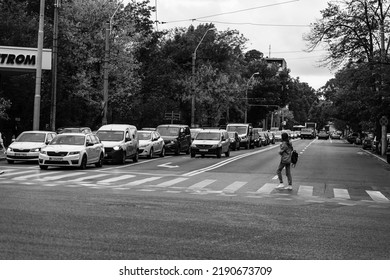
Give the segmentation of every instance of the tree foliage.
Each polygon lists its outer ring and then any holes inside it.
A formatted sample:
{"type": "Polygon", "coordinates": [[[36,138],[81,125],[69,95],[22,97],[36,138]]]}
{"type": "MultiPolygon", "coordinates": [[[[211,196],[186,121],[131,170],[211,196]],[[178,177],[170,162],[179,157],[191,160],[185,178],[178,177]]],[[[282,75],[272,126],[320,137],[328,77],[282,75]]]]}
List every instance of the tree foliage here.
{"type": "MultiPolygon", "coordinates": [[[[89,126],[94,129],[101,125],[103,108],[103,78],[106,36],[105,23],[110,20],[109,84],[108,122],[130,123],[142,127],[156,126],[164,122],[165,113],[175,112],[181,114],[180,122],[189,124],[191,119],[191,101],[194,94],[196,103],[196,123],[202,126],[215,126],[231,121],[243,121],[245,108],[249,110],[249,121],[257,125],[275,109],[289,106],[291,124],[304,122],[309,114],[310,106],[316,98],[314,90],[307,85],[291,77],[288,69],[281,71],[276,67],[267,64],[260,50],[246,50],[247,39],[237,30],[216,31],[213,24],[204,24],[161,31],[154,30],[151,15],[154,9],[147,1],[131,1],[125,6],[118,0],[62,0],[59,10],[57,112],[57,127],[68,126],[89,126]],[[196,49],[196,58],[194,66],[192,58],[196,49]],[[246,108],[246,93],[249,101],[246,108]],[[260,74],[251,78],[256,71],[260,74]]],[[[0,0],[0,8],[5,11],[0,19],[0,45],[36,47],[39,12],[39,0],[0,0]],[[9,12],[16,9],[18,13],[9,12]]],[[[8,114],[11,121],[16,117],[21,119],[19,130],[31,129],[32,121],[34,74],[2,75],[0,111],[3,115],[8,114]]],[[[41,122],[43,130],[50,120],[51,71],[44,71],[42,86],[41,122]]],[[[49,2],[45,11],[45,33],[44,46],[51,49],[53,24],[53,3],[49,2]]]]}

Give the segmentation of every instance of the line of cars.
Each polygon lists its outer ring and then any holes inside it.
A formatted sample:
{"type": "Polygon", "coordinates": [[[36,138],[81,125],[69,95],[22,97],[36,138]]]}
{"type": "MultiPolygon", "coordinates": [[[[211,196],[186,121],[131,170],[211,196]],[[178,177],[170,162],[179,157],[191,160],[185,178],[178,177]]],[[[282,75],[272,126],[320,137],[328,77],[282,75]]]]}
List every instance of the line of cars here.
{"type": "Polygon", "coordinates": [[[114,162],[124,164],[127,159],[132,159],[136,163],[141,155],[150,158],[156,155],[162,157],[167,153],[178,155],[183,152],[192,156],[211,154],[221,157],[222,153],[228,157],[231,150],[238,150],[243,147],[248,149],[273,144],[278,140],[279,132],[267,132],[257,128],[252,128],[251,124],[230,124],[224,129],[190,129],[187,125],[169,124],[160,125],[156,128],[144,128],[138,131],[135,126],[126,124],[109,124],[101,127],[93,133],[89,127],[63,128],[56,132],[46,131],[26,131],[20,134],[7,149],[6,156],[7,161],[11,164],[17,161],[38,161],[40,169],[46,169],[50,166],[71,166],[85,169],[87,165],[93,164],[100,168],[106,162],[114,162]]]}

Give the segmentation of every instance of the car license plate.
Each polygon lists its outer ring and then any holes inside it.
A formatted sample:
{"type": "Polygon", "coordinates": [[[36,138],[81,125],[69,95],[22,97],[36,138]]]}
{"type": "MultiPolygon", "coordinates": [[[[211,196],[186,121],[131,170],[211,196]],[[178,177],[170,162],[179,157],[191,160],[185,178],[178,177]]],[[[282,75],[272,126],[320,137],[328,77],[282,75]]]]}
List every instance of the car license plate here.
{"type": "Polygon", "coordinates": [[[56,161],[63,161],[63,158],[50,157],[49,160],[56,161]]]}
{"type": "Polygon", "coordinates": [[[199,149],[200,152],[208,152],[208,149],[199,149]]]}
{"type": "Polygon", "coordinates": [[[27,156],[27,153],[15,153],[15,156],[27,156]]]}

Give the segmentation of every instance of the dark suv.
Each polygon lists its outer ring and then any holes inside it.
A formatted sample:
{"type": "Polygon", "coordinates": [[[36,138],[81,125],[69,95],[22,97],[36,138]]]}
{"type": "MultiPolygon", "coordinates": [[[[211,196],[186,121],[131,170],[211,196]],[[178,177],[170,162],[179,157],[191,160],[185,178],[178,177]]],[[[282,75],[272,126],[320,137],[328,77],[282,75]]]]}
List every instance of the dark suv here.
{"type": "Polygon", "coordinates": [[[163,139],[165,144],[165,152],[168,153],[170,152],[176,155],[180,155],[180,152],[184,152],[188,155],[190,153],[191,141],[192,141],[189,127],[187,125],[167,124],[165,125],[159,125],[156,130],[160,135],[163,139]]]}

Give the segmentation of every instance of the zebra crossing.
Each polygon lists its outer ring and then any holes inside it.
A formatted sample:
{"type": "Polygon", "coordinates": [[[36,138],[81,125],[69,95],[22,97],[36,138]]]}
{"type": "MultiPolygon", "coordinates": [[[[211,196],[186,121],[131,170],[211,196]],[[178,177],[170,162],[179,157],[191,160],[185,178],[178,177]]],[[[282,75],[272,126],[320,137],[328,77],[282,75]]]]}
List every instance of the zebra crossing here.
{"type": "MultiPolygon", "coordinates": [[[[279,191],[277,188],[279,184],[272,182],[259,183],[258,186],[256,181],[244,181],[220,182],[220,180],[209,178],[201,179],[189,176],[165,176],[138,174],[115,174],[104,172],[92,172],[78,171],[70,172],[67,170],[57,170],[43,171],[35,169],[30,169],[22,171],[19,169],[6,169],[4,173],[0,176],[0,186],[4,186],[7,182],[13,184],[46,186],[51,187],[55,186],[64,187],[85,187],[93,189],[104,189],[129,190],[144,192],[153,192],[158,191],[175,194],[176,193],[184,193],[196,195],[241,196],[245,196],[249,198],[259,198],[275,196],[276,199],[283,200],[288,200],[294,198],[300,198],[311,201],[315,198],[337,200],[340,204],[351,205],[359,201],[379,203],[390,208],[390,195],[388,191],[378,190],[369,186],[358,195],[351,193],[347,186],[337,186],[322,192],[319,186],[306,184],[302,184],[294,185],[292,191],[279,191]]],[[[270,180],[275,182],[275,177],[270,180]]]]}

